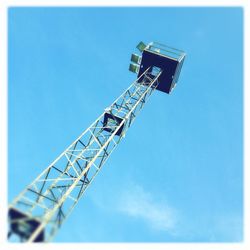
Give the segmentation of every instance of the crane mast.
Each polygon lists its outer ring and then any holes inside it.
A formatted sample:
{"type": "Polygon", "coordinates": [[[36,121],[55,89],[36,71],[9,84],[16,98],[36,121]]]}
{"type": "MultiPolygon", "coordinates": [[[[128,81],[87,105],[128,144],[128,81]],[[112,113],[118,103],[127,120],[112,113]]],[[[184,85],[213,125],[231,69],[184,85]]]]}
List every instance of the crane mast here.
{"type": "MultiPolygon", "coordinates": [[[[137,47],[143,55],[141,56],[132,53],[130,71],[138,74],[137,79],[108,107],[104,111],[71,145],[67,148],[29,185],[13,200],[8,209],[9,227],[8,238],[23,242],[46,242],[51,241],[53,237],[91,183],[120,141],[124,138],[127,131],[144,105],[155,89],[169,93],[175,85],[178,75],[184,59],[185,54],[178,50],[174,49],[174,53],[178,51],[179,60],[172,76],[172,81],[167,91],[162,90],[160,85],[166,71],[165,68],[155,64],[147,63],[147,51],[162,56],[163,48],[162,51],[157,51],[164,45],[158,45],[158,50],[154,49],[156,43],[151,43],[147,46],[141,42],[137,47]]],[[[169,58],[173,61],[173,56],[169,58]]]]}

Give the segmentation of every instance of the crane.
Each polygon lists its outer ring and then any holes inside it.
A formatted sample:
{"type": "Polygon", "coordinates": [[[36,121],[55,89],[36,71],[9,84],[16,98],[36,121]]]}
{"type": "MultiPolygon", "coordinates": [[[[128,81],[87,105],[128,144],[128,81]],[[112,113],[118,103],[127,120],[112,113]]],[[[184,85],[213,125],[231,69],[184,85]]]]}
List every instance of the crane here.
{"type": "Polygon", "coordinates": [[[129,70],[137,75],[137,79],[108,107],[104,111],[76,140],[72,143],[17,196],[9,205],[8,210],[8,241],[31,242],[48,242],[52,240],[55,234],[83,195],[113,151],[124,137],[127,131],[134,121],[137,115],[153,92],[158,90],[169,94],[173,90],[176,85],[186,54],[182,51],[159,43],[153,42],[147,44],[140,42],[137,46],[138,54],[133,53],[131,57],[131,62],[129,66],[129,70]]]}

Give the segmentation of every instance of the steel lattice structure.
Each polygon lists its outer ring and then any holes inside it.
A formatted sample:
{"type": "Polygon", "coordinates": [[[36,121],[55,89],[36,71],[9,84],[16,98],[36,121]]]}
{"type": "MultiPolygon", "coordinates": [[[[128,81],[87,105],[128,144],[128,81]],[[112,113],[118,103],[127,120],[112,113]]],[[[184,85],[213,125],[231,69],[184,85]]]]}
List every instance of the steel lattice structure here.
{"type": "Polygon", "coordinates": [[[123,138],[139,112],[155,89],[159,88],[160,79],[165,69],[157,67],[149,66],[143,72],[138,74],[138,77],[123,94],[116,99],[65,151],[57,158],[29,185],[19,194],[9,206],[9,239],[15,234],[22,241],[32,242],[51,241],[54,235],[60,227],[62,223],[72,210],[82,196],[112,152],[123,138]]]}

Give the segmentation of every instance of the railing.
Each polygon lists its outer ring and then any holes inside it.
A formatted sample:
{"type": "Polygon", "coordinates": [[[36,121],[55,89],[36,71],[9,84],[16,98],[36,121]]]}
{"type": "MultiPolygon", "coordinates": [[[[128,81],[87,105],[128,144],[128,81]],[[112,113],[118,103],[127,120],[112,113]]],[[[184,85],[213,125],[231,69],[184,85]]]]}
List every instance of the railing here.
{"type": "Polygon", "coordinates": [[[148,45],[147,49],[154,52],[162,54],[166,56],[174,59],[180,61],[184,58],[185,54],[185,52],[178,49],[161,44],[156,42],[153,42],[148,45]]]}

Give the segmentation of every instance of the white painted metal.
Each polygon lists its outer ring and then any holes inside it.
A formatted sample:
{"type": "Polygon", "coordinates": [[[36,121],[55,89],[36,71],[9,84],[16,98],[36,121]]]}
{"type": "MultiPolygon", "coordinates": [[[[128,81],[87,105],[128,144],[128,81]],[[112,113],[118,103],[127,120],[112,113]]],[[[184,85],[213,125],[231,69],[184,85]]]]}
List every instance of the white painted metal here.
{"type": "Polygon", "coordinates": [[[36,242],[38,237],[44,232],[44,237],[43,241],[50,241],[64,220],[70,213],[80,198],[89,186],[114,149],[125,135],[126,131],[131,125],[138,112],[144,105],[146,101],[158,84],[158,79],[161,73],[160,71],[152,80],[151,69],[149,67],[137,80],[133,82],[129,88],[112,103],[109,107],[105,109],[104,113],[100,116],[58,157],[27,187],[14,200],[9,207],[9,212],[12,208],[16,211],[22,212],[25,216],[19,219],[9,217],[10,234],[19,234],[11,227],[16,223],[15,225],[26,227],[30,227],[29,222],[36,220],[40,224],[26,232],[25,236],[20,236],[20,241],[36,242]],[[105,124],[105,117],[112,121],[105,124]],[[105,116],[109,115],[109,118],[105,116]]]}

